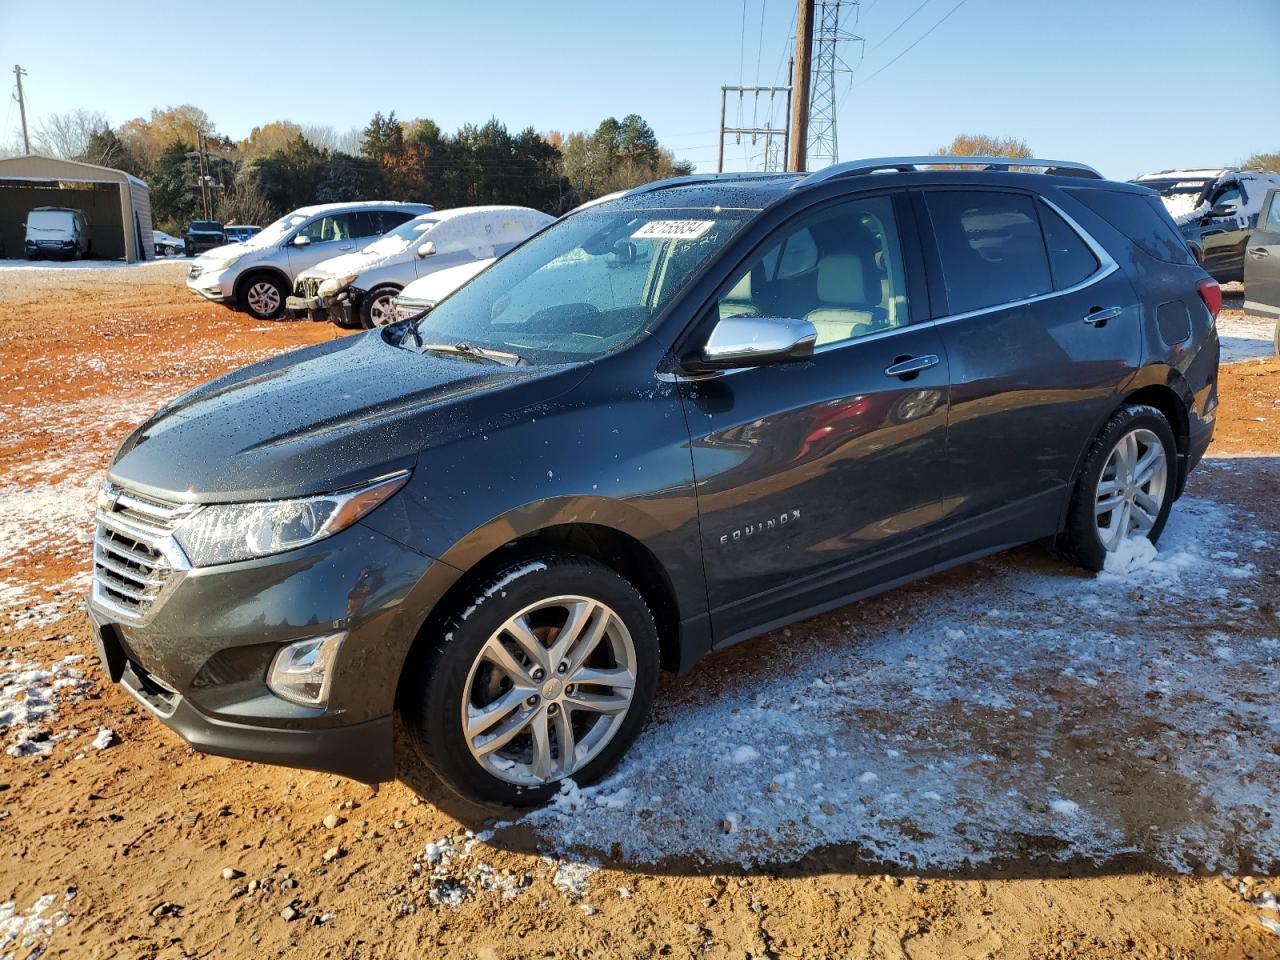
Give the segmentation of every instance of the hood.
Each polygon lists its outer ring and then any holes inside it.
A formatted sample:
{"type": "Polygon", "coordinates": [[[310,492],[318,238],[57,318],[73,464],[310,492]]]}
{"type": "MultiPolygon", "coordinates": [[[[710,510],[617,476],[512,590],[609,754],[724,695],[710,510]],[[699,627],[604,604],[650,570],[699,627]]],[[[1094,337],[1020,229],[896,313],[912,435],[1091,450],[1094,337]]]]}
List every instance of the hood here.
{"type": "Polygon", "coordinates": [[[233,255],[245,253],[247,245],[232,241],[209,249],[199,255],[196,260],[204,264],[221,260],[233,255]]]}
{"type": "Polygon", "coordinates": [[[357,251],[343,254],[324,261],[302,272],[299,276],[324,278],[339,276],[359,275],[379,267],[395,264],[409,262],[415,255],[414,251],[406,247],[394,253],[368,253],[357,251]]]}
{"type": "Polygon", "coordinates": [[[406,285],[400,293],[400,299],[434,304],[439,301],[493,263],[496,258],[485,258],[445,268],[428,274],[406,285]]]}
{"type": "Polygon", "coordinates": [[[379,330],[288,353],[219,378],[182,397],[137,428],[119,448],[108,475],[114,482],[164,499],[191,502],[229,502],[302,496],[340,489],[413,464],[422,449],[474,433],[490,420],[556,396],[583,378],[588,364],[504,367],[457,357],[418,353],[396,347],[379,330]]]}

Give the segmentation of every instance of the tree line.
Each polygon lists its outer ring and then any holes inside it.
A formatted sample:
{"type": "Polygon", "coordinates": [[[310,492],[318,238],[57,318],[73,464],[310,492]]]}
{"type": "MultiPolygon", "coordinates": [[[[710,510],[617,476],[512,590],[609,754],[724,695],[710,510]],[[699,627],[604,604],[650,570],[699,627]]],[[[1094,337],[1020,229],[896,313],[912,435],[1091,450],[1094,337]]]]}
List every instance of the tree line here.
{"type": "Polygon", "coordinates": [[[660,145],[650,125],[637,114],[603,120],[594,131],[538,133],[530,127],[514,134],[496,118],[481,125],[467,124],[450,135],[429,119],[399,120],[394,113],[376,113],[366,126],[345,132],[278,121],[255,128],[239,142],[218,133],[205,111],[190,105],[160,109],[112,128],[102,115],[83,110],[46,118],[35,131],[39,152],[125,170],[149,183],[155,226],[173,233],[204,215],[197,147],[202,135],[207,143],[206,169],[214,218],[226,223],[265,224],[291,210],[306,204],[378,199],[430,202],[440,209],[479,204],[518,204],[557,214],[607,193],[693,170],[660,145]]]}

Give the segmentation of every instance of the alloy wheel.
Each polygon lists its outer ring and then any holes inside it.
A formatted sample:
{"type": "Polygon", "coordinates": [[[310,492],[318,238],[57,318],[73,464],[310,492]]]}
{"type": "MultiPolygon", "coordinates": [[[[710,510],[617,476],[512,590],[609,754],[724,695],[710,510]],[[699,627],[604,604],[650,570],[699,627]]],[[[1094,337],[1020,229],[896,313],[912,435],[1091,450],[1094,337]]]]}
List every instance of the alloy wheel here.
{"type": "Polygon", "coordinates": [[[637,659],[632,637],[619,616],[604,603],[582,596],[561,596],[542,600],[519,611],[489,636],[472,665],[464,688],[462,719],[465,741],[474,759],[490,774],[510,783],[533,786],[548,784],[572,775],[596,758],[623,724],[631,704],[637,680],[637,659]]]}
{"type": "Polygon", "coordinates": [[[1095,513],[1098,536],[1105,550],[1115,552],[1125,540],[1147,537],[1160,516],[1168,489],[1168,462],[1163,444],[1157,435],[1149,429],[1139,428],[1122,435],[1107,460],[1098,482],[1095,497],[1095,513]]]}
{"type": "Polygon", "coordinates": [[[248,305],[255,314],[265,317],[273,315],[280,306],[281,300],[279,291],[276,285],[269,281],[258,281],[251,285],[247,291],[246,298],[248,305]]]}
{"type": "Polygon", "coordinates": [[[378,327],[385,326],[395,321],[394,299],[396,295],[388,293],[380,295],[373,299],[369,308],[369,316],[373,326],[378,327]]]}

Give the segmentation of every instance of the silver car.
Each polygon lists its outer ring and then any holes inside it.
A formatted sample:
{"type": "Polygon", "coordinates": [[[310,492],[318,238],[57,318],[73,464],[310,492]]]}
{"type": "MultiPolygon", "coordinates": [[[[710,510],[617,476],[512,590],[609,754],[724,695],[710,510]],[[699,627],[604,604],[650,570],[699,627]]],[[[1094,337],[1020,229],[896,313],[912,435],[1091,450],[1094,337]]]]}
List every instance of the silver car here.
{"type": "Polygon", "coordinates": [[[433,210],[430,204],[383,201],[364,201],[303,207],[289,213],[243,243],[231,243],[208,251],[192,262],[186,282],[189,290],[207,299],[238,307],[257,319],[271,319],[280,315],[298,274],[322,261],[358,249],[409,220],[433,210]]]}
{"type": "Polygon", "coordinates": [[[528,207],[492,205],[457,208],[434,212],[416,218],[356,252],[343,254],[298,274],[293,295],[287,299],[287,308],[318,319],[328,318],[342,326],[379,327],[395,321],[394,300],[404,287],[413,281],[462,264],[499,257],[553,221],[553,217],[528,207]]]}

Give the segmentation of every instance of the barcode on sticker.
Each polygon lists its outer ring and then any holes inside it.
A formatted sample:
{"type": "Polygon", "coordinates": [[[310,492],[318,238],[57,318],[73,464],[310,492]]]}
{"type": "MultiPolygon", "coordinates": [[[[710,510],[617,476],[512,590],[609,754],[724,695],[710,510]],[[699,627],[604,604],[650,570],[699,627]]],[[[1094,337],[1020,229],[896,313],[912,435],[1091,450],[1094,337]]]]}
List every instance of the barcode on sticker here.
{"type": "Polygon", "coordinates": [[[657,220],[649,222],[631,235],[632,239],[677,239],[690,240],[699,238],[711,229],[716,223],[712,220],[657,220]]]}

